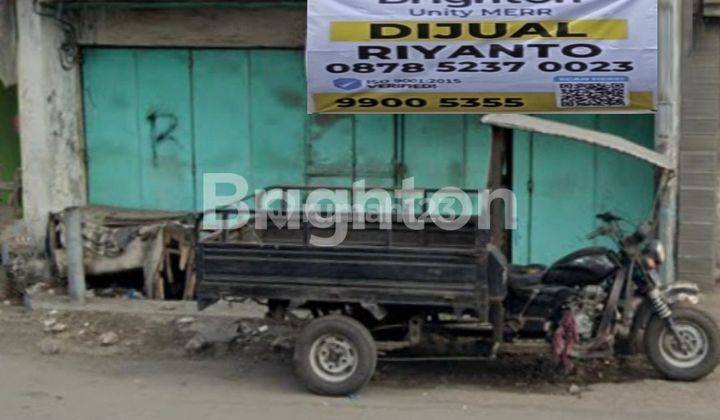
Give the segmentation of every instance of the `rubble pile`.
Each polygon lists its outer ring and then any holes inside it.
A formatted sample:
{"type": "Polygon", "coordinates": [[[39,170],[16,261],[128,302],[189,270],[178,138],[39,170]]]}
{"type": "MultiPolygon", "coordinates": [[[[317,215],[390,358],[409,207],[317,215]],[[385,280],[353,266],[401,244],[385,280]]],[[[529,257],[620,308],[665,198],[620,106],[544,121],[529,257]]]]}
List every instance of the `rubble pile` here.
{"type": "Polygon", "coordinates": [[[295,337],[291,327],[275,325],[271,328],[268,324],[248,321],[208,320],[199,323],[194,317],[182,317],[175,321],[178,331],[190,335],[184,346],[187,355],[198,355],[204,353],[211,353],[215,355],[228,353],[239,352],[245,355],[251,355],[256,359],[261,359],[268,355],[268,350],[272,350],[278,353],[286,353],[292,350],[295,337]]]}
{"type": "Polygon", "coordinates": [[[0,300],[19,299],[24,291],[36,284],[47,281],[51,276],[48,260],[36,247],[21,221],[17,221],[4,228],[0,233],[0,300]]]}

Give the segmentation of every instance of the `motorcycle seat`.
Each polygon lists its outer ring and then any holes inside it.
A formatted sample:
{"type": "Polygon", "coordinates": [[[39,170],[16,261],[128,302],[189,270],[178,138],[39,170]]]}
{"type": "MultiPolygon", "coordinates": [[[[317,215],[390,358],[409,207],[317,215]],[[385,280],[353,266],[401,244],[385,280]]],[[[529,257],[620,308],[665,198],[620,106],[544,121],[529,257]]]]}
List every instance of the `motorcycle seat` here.
{"type": "Polygon", "coordinates": [[[527,266],[510,266],[508,273],[508,286],[512,289],[521,290],[536,287],[542,284],[543,278],[547,270],[547,266],[537,265],[531,265],[527,266]]]}

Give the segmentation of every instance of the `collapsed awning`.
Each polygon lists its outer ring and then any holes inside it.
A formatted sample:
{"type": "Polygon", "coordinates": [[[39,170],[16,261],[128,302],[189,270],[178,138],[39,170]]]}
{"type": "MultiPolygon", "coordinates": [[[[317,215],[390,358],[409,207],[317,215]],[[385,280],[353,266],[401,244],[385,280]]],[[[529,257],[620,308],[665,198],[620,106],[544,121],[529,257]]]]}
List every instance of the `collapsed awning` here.
{"type": "Polygon", "coordinates": [[[516,129],[556,136],[600,146],[625,154],[650,163],[658,167],[668,170],[675,170],[675,165],[669,157],[650,149],[644,147],[618,136],[576,126],[521,114],[489,114],[482,117],[482,122],[491,125],[511,129],[516,129]]]}

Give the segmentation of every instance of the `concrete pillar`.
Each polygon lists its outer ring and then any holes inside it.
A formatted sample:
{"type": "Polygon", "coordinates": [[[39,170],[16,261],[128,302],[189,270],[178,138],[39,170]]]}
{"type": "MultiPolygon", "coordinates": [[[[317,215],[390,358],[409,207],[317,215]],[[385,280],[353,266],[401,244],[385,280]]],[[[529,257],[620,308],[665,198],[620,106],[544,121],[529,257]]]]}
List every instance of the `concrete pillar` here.
{"type": "MultiPolygon", "coordinates": [[[[681,131],[681,91],[683,30],[683,14],[682,3],[678,0],[660,0],[658,4],[659,8],[659,91],[656,136],[656,149],[667,156],[677,169],[679,147],[681,131]]],[[[666,283],[674,282],[676,278],[678,213],[677,212],[678,186],[677,176],[670,180],[662,197],[659,214],[659,237],[666,247],[668,255],[668,260],[662,268],[662,275],[666,283]]]]}
{"type": "Polygon", "coordinates": [[[66,210],[65,215],[66,246],[67,254],[68,278],[68,291],[72,302],[80,304],[85,304],[86,283],[84,267],[84,249],[82,235],[82,213],[79,208],[74,207],[66,210]]]}
{"type": "Polygon", "coordinates": [[[86,185],[82,128],[80,67],[76,67],[68,71],[62,68],[58,51],[63,39],[62,31],[53,19],[37,15],[33,10],[33,1],[18,1],[17,5],[18,23],[18,73],[24,220],[33,239],[40,246],[44,239],[48,214],[70,206],[86,204],[86,185]]]}

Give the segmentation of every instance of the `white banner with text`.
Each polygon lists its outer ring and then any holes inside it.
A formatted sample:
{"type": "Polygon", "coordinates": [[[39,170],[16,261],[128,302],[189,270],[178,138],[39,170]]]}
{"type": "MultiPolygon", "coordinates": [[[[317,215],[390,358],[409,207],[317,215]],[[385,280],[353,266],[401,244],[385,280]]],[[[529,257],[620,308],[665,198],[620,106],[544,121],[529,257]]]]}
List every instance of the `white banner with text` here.
{"type": "Polygon", "coordinates": [[[478,113],[501,112],[536,113],[598,113],[651,112],[655,109],[657,90],[657,0],[308,0],[307,64],[310,113],[478,113]]]}

